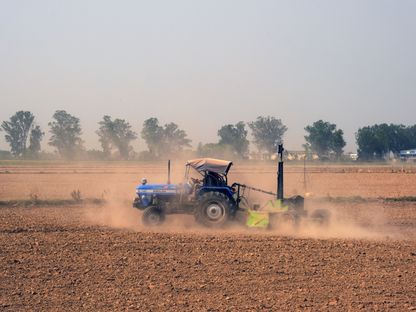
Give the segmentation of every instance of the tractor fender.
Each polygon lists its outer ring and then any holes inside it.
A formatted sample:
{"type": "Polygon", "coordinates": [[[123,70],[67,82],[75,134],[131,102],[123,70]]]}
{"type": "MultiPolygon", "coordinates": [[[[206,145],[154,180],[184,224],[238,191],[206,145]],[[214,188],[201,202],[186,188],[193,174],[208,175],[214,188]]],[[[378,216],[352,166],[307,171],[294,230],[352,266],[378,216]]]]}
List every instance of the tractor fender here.
{"type": "Polygon", "coordinates": [[[232,205],[232,207],[230,208],[234,209],[236,205],[236,203],[233,195],[234,195],[233,191],[228,187],[202,187],[202,188],[198,190],[197,196],[198,200],[206,193],[209,192],[217,192],[225,195],[230,201],[232,205]]]}

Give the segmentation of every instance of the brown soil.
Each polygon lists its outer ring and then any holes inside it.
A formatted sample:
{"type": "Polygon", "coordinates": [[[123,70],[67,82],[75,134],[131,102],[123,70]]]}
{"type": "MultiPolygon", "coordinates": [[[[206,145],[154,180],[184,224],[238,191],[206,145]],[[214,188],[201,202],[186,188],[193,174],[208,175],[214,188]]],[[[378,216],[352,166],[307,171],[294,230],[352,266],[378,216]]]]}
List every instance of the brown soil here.
{"type": "MultiPolygon", "coordinates": [[[[92,225],[90,217],[95,211],[99,217],[101,207],[79,207],[17,208],[0,209],[0,260],[2,264],[0,295],[1,310],[123,310],[128,309],[144,311],[167,310],[183,311],[266,310],[342,310],[374,309],[403,311],[416,308],[416,239],[411,235],[393,239],[375,229],[376,237],[366,239],[324,238],[308,238],[305,231],[298,236],[277,235],[273,233],[251,232],[246,230],[207,232],[194,228],[180,230],[170,227],[151,232],[144,229],[124,230],[113,227],[92,225]]],[[[414,233],[416,222],[416,205],[411,204],[395,206],[391,210],[388,228],[391,233],[414,233]]]]}
{"type": "MultiPolygon", "coordinates": [[[[25,166],[0,166],[0,199],[24,199],[37,194],[40,199],[67,198],[72,190],[79,190],[84,197],[91,197],[98,198],[105,196],[113,198],[130,200],[134,193],[134,189],[142,177],[146,177],[150,183],[166,183],[166,167],[165,163],[147,164],[132,164],[128,166],[119,166],[88,162],[77,165],[56,165],[31,167],[25,166]]],[[[370,166],[351,167],[341,166],[308,166],[305,176],[301,167],[288,164],[285,168],[285,192],[286,196],[308,192],[318,197],[327,196],[358,196],[375,198],[380,197],[398,197],[415,195],[416,175],[416,167],[370,166]],[[305,187],[304,178],[306,178],[306,191],[305,187]]],[[[276,169],[275,164],[259,165],[248,163],[237,164],[231,170],[229,182],[236,181],[272,191],[276,189],[276,169]]],[[[183,162],[175,161],[173,165],[172,181],[178,183],[183,181],[184,168],[183,162]]]]}
{"type": "MultiPolygon", "coordinates": [[[[80,189],[83,194],[94,196],[108,189],[109,202],[106,206],[0,207],[0,262],[2,266],[0,278],[0,310],[10,311],[77,310],[199,311],[344,310],[391,310],[404,311],[416,309],[416,203],[375,201],[362,203],[328,203],[311,200],[307,202],[307,209],[328,208],[334,215],[328,228],[318,228],[304,223],[300,229],[282,228],[267,232],[251,231],[235,224],[226,230],[209,231],[196,226],[191,217],[169,217],[165,226],[151,231],[139,225],[140,212],[130,207],[130,199],[134,193],[134,185],[141,176],[140,172],[132,174],[127,172],[132,168],[117,168],[108,173],[37,173],[31,172],[15,173],[0,174],[0,198],[5,199],[28,197],[28,190],[35,187],[42,198],[68,197],[72,189],[80,189]]],[[[387,193],[397,195],[415,195],[408,183],[414,184],[416,173],[386,172],[372,173],[353,171],[342,173],[332,172],[320,173],[332,179],[330,183],[317,173],[311,184],[319,185],[314,192],[327,195],[321,188],[326,185],[334,189],[332,196],[349,196],[366,194],[387,197],[387,193]],[[364,185],[359,194],[352,192],[344,185],[354,186],[358,181],[364,185]]],[[[271,170],[265,173],[255,172],[260,184],[273,185],[266,181],[274,175],[271,170]]],[[[250,170],[241,170],[232,177],[243,179],[251,176],[250,170]]],[[[288,175],[288,184],[300,189],[303,184],[288,175]]],[[[152,176],[150,171],[146,176],[151,180],[163,179],[162,172],[152,176]]]]}

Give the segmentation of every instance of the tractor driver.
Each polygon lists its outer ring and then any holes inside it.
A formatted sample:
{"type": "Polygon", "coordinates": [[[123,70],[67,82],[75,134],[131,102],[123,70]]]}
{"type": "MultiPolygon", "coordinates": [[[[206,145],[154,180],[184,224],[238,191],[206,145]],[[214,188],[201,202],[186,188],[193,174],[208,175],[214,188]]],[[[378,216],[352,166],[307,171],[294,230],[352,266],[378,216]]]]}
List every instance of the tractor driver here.
{"type": "Polygon", "coordinates": [[[183,187],[184,189],[184,193],[192,198],[196,194],[198,190],[202,185],[202,181],[196,178],[190,177],[188,181],[185,182],[183,187]]]}
{"type": "Polygon", "coordinates": [[[190,177],[190,182],[188,182],[190,185],[192,189],[191,193],[194,192],[194,191],[202,186],[202,181],[196,178],[190,177]]]}

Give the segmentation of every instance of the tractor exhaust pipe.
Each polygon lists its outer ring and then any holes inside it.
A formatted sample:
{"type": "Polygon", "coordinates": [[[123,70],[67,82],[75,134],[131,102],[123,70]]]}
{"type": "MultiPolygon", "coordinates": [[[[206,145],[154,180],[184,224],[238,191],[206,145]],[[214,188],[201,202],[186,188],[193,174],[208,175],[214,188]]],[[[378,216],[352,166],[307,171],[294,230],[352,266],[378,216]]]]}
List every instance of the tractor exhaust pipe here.
{"type": "Polygon", "coordinates": [[[284,173],[283,164],[283,150],[284,152],[283,144],[279,144],[278,147],[278,154],[279,160],[278,164],[277,181],[277,198],[278,200],[282,200],[284,199],[283,180],[283,171],[284,173]]]}
{"type": "Polygon", "coordinates": [[[171,162],[172,161],[168,160],[168,177],[167,184],[171,184],[171,162]]]}

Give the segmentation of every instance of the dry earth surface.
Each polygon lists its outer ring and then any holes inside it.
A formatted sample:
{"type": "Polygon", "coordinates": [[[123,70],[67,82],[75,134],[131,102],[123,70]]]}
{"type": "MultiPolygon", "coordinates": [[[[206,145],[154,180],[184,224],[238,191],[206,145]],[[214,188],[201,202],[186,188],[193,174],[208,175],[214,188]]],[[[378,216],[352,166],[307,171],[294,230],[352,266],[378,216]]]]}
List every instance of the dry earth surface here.
{"type": "MultiPolygon", "coordinates": [[[[117,199],[131,199],[135,187],[142,177],[146,177],[150,183],[155,182],[162,183],[166,182],[166,163],[119,163],[92,162],[70,163],[56,162],[44,163],[28,162],[23,165],[17,165],[13,162],[2,161],[0,165],[0,199],[22,199],[34,195],[46,199],[68,197],[71,191],[78,190],[86,197],[98,197],[105,196],[117,199]]],[[[307,165],[305,175],[303,166],[285,164],[285,192],[287,196],[305,193],[304,185],[306,180],[306,191],[318,196],[358,196],[375,198],[384,197],[415,196],[416,166],[406,165],[389,165],[381,166],[359,165],[307,165]]],[[[229,182],[237,181],[257,187],[272,190],[276,189],[276,163],[247,163],[237,163],[231,168],[229,182]]],[[[172,181],[182,183],[185,169],[184,165],[185,161],[174,161],[172,167],[172,181]]]]}
{"type": "MultiPolygon", "coordinates": [[[[151,181],[164,182],[164,167],[159,164],[113,166],[99,164],[64,164],[20,166],[5,165],[0,167],[0,199],[27,199],[34,194],[41,198],[68,198],[71,190],[80,190],[84,197],[106,197],[107,203],[102,206],[87,205],[14,207],[0,206],[0,280],[0,310],[11,311],[36,310],[85,310],[192,311],[353,310],[389,310],[406,311],[416,309],[416,202],[387,202],[376,197],[415,196],[416,171],[413,167],[383,166],[323,166],[309,169],[306,188],[316,196],[308,200],[307,208],[324,207],[332,212],[331,224],[325,228],[305,223],[298,229],[284,227],[267,232],[247,230],[236,224],[226,230],[214,231],[199,228],[190,217],[170,217],[164,227],[150,231],[140,225],[140,213],[129,206],[135,185],[143,174],[151,181]],[[368,201],[323,202],[317,198],[328,196],[360,196],[372,199],[368,201]]],[[[274,169],[272,165],[243,165],[232,174],[232,179],[271,189],[274,185],[274,169]]],[[[286,193],[303,193],[303,167],[287,166],[286,193]]],[[[175,168],[174,178],[179,179],[182,168],[175,168]]]]}

